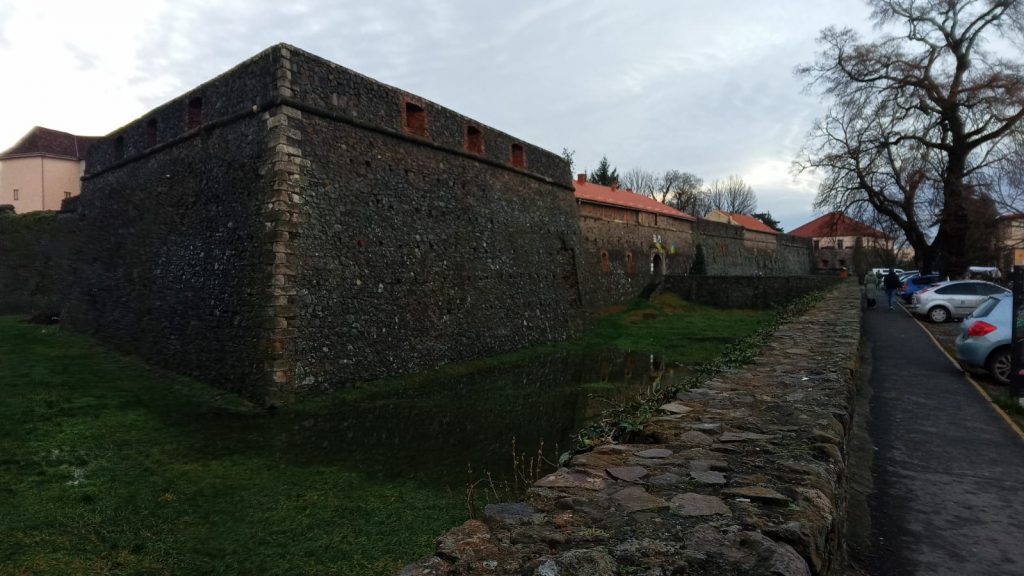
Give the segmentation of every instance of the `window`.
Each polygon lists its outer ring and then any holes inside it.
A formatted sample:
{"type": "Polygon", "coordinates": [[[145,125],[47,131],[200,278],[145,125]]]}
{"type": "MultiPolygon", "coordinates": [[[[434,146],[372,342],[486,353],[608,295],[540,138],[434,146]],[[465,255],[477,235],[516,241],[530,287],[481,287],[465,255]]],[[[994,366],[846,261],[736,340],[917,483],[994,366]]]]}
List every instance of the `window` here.
{"type": "Polygon", "coordinates": [[[426,112],[423,107],[411,102],[406,102],[404,108],[403,123],[403,127],[406,132],[413,135],[424,138],[428,136],[426,112]]]}
{"type": "Polygon", "coordinates": [[[17,201],[18,199],[19,201],[19,189],[13,189],[13,200],[17,201]]]}
{"type": "Polygon", "coordinates": [[[842,239],[836,239],[835,244],[836,242],[836,249],[841,250],[845,249],[844,248],[844,240],[842,239]]]}
{"type": "Polygon", "coordinates": [[[511,144],[511,154],[510,161],[513,166],[519,168],[526,168],[526,163],[525,150],[521,144],[511,144]]]}
{"type": "Polygon", "coordinates": [[[820,262],[820,266],[818,267],[824,268],[828,268],[829,266],[829,260],[827,259],[821,259],[820,262]]]}
{"type": "Polygon", "coordinates": [[[117,137],[114,142],[113,151],[115,160],[120,160],[124,159],[125,155],[124,143],[124,139],[123,135],[117,137]]]}
{"type": "Polygon", "coordinates": [[[158,138],[158,129],[157,120],[154,118],[147,121],[145,135],[145,147],[150,148],[156,145],[158,138]]]}
{"type": "Polygon", "coordinates": [[[974,283],[964,282],[942,287],[935,290],[935,293],[946,295],[978,295],[978,291],[974,283]]]}
{"type": "Polygon", "coordinates": [[[628,274],[634,274],[634,269],[633,254],[630,252],[626,252],[626,270],[628,274]]]}
{"type": "Polygon", "coordinates": [[[483,135],[480,129],[474,126],[466,126],[465,143],[465,149],[469,152],[480,155],[484,154],[484,146],[483,135]]]}
{"type": "Polygon", "coordinates": [[[610,271],[610,259],[607,251],[602,251],[600,255],[601,261],[601,271],[606,273],[610,271]]]}
{"type": "Polygon", "coordinates": [[[203,122],[203,102],[202,97],[197,96],[192,98],[188,101],[187,116],[187,129],[191,130],[200,127],[203,122]]]}
{"type": "Polygon", "coordinates": [[[820,240],[816,239],[814,240],[813,241],[813,248],[815,251],[820,250],[820,240]]]}
{"type": "Polygon", "coordinates": [[[1005,289],[997,285],[986,283],[977,284],[978,293],[982,295],[987,295],[1002,294],[1007,292],[1005,289]]]}
{"type": "Polygon", "coordinates": [[[71,197],[71,192],[69,191],[64,191],[64,198],[67,199],[71,197]]]}

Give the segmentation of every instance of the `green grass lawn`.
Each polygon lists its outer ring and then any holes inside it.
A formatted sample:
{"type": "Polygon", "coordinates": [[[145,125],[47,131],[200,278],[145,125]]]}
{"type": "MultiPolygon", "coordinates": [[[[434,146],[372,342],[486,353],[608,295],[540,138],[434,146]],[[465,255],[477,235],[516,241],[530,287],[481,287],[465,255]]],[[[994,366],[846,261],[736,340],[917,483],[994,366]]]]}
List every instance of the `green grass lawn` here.
{"type": "MultiPolygon", "coordinates": [[[[452,422],[436,424],[441,436],[452,436],[481,397],[422,393],[400,406],[390,398],[417,386],[415,378],[363,385],[267,413],[236,397],[113,352],[87,338],[50,326],[30,325],[7,316],[0,323],[0,574],[336,574],[350,576],[386,574],[430,552],[436,535],[466,519],[465,469],[441,456],[447,445],[467,444],[467,438],[436,439],[426,448],[403,452],[402,445],[417,434],[392,434],[386,417],[398,407],[415,423],[417,411],[432,401],[440,411],[457,402],[452,422]],[[367,416],[369,406],[381,406],[383,416],[367,416]],[[370,430],[375,420],[386,420],[381,427],[370,430]]],[[[716,354],[727,340],[748,334],[769,320],[771,313],[707,309],[668,299],[656,306],[641,304],[603,318],[589,335],[563,348],[577,350],[615,347],[661,354],[678,363],[700,362],[716,354]]],[[[530,358],[528,352],[511,356],[515,359],[530,358]]]]}

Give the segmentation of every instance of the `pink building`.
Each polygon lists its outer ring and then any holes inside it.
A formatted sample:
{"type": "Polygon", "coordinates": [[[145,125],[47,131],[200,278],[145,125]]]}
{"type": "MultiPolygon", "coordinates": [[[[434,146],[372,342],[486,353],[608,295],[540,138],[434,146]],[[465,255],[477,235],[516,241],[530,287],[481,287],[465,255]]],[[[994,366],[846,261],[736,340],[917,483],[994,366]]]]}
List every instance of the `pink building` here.
{"type": "Polygon", "coordinates": [[[35,126],[13,146],[0,154],[0,204],[12,204],[18,213],[42,210],[59,210],[62,200],[80,194],[80,178],[84,171],[85,155],[90,145],[99,138],[80,136],[35,126]]]}

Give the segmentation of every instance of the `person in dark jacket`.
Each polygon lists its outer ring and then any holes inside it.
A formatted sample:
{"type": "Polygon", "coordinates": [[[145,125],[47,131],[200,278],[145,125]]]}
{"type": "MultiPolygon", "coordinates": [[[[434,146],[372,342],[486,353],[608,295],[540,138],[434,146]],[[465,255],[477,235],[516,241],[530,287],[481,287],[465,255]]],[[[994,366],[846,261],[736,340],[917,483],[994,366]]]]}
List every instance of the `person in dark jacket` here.
{"type": "Polygon", "coordinates": [[[898,276],[893,269],[890,269],[883,279],[883,283],[886,290],[890,310],[894,309],[895,297],[897,290],[901,287],[901,282],[898,276]]]}

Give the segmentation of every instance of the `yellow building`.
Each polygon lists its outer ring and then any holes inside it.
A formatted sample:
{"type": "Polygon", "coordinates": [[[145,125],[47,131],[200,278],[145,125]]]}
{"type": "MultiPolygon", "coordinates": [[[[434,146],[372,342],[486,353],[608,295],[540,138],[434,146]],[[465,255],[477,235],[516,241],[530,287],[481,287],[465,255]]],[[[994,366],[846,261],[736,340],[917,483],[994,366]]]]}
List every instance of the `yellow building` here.
{"type": "Polygon", "coordinates": [[[0,205],[7,204],[13,205],[17,213],[41,210],[59,210],[63,200],[79,194],[81,176],[84,170],[85,156],[89,146],[99,138],[79,136],[35,126],[13,146],[0,154],[0,205]]]}
{"type": "Polygon", "coordinates": [[[1000,252],[1000,267],[1005,272],[1014,267],[1024,266],[1024,214],[1012,214],[1001,216],[997,221],[997,241],[1000,252]]]}

